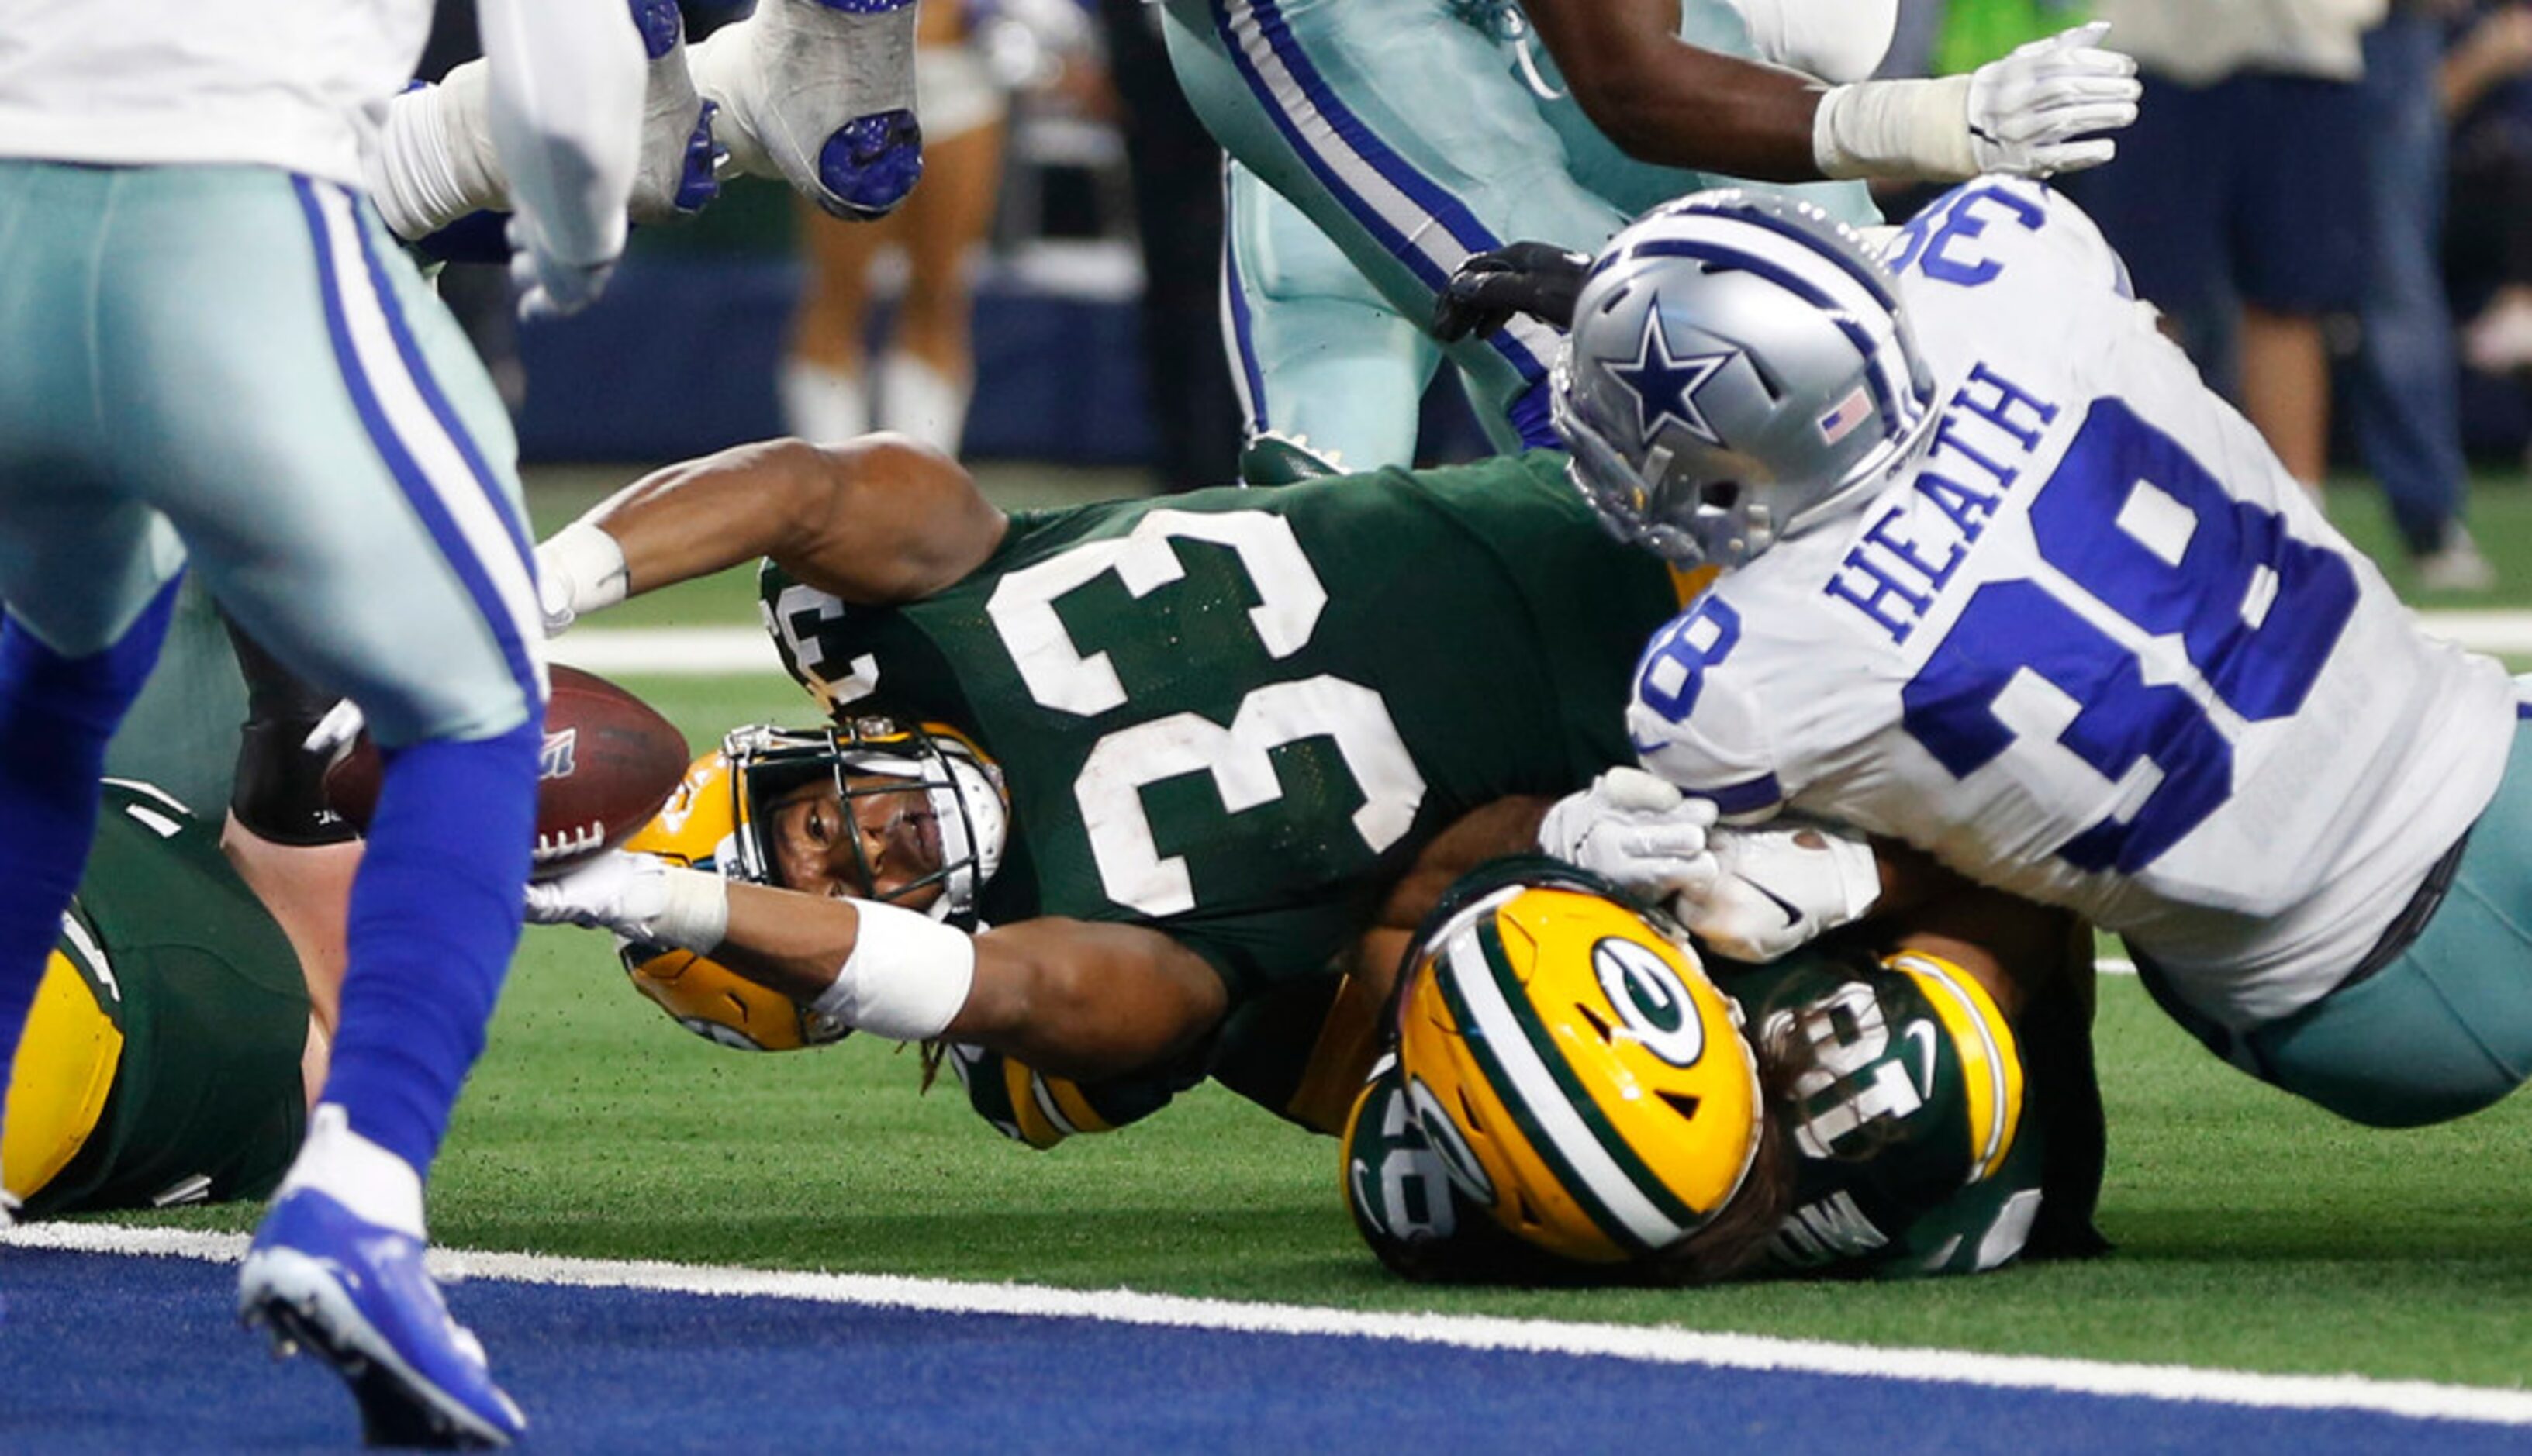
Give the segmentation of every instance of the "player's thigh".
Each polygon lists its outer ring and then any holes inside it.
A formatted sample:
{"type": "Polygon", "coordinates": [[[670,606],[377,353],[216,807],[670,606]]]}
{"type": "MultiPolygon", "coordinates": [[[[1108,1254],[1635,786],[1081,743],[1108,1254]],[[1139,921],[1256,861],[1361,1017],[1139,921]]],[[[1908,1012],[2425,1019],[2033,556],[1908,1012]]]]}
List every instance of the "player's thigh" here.
{"type": "Polygon", "coordinates": [[[1412,464],[1420,399],[1440,360],[1437,345],[1375,291],[1348,256],[1290,201],[1236,164],[1230,170],[1228,220],[1230,253],[1226,292],[1226,335],[1249,428],[1305,436],[1313,449],[1354,471],[1412,464]]]}
{"type": "Polygon", "coordinates": [[[2513,754],[2495,799],[2474,826],[2441,905],[2411,943],[2379,973],[2252,1036],[2279,1084],[2362,1122],[2400,1126],[2440,1121],[2488,1106],[2532,1075],[2532,727],[2518,727],[2513,754]]]}
{"type": "Polygon", "coordinates": [[[963,328],[969,300],[968,271],[975,252],[991,228],[999,196],[1005,130],[999,117],[935,141],[927,133],[925,184],[906,201],[908,279],[906,307],[910,315],[930,315],[937,324],[963,328]]]}
{"type": "Polygon", "coordinates": [[[172,169],[131,202],[108,256],[108,305],[99,317],[101,371],[126,419],[118,468],[180,531],[206,582],[239,623],[310,680],[359,700],[382,743],[491,736],[516,725],[538,701],[542,633],[508,423],[480,364],[445,309],[353,194],[265,169],[172,169]]]}
{"type": "MultiPolygon", "coordinates": [[[[1174,65],[1194,107],[1229,151],[1310,216],[1406,318],[1424,319],[1441,285],[1467,255],[1522,238],[1591,249],[1623,223],[1623,215],[1567,175],[1563,143],[1537,114],[1501,44],[1435,0],[1167,0],[1167,30],[1174,65]]],[[[1501,408],[1543,379],[1558,341],[1546,325],[1519,320],[1492,336],[1452,350],[1490,406],[1501,408]]]]}
{"type": "Polygon", "coordinates": [[[94,262],[99,241],[110,230],[126,172],[21,162],[0,163],[0,594],[17,618],[54,650],[81,657],[112,644],[182,563],[182,552],[169,527],[117,477],[109,445],[127,425],[97,391],[91,323],[97,295],[94,262]]]}

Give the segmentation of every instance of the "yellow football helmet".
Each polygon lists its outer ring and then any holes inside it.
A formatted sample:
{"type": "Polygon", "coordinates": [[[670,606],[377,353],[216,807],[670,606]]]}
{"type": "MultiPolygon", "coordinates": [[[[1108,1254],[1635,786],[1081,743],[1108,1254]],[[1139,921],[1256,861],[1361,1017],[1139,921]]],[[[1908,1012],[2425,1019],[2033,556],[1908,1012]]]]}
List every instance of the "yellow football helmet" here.
{"type": "MultiPolygon", "coordinates": [[[[731,731],[720,748],[698,758],[657,816],[623,846],[748,883],[774,883],[773,858],[759,831],[775,799],[807,782],[831,775],[848,799],[875,793],[906,793],[909,785],[927,796],[942,831],[943,865],[939,871],[895,892],[900,896],[938,883],[944,889],[928,909],[935,918],[972,926],[977,896],[1000,863],[1007,818],[999,768],[971,744],[945,729],[903,726],[884,717],[866,716],[839,727],[789,729],[761,724],[731,731]]],[[[691,1032],[740,1049],[787,1050],[838,1041],[849,1029],[697,953],[619,937],[618,954],[635,986],[691,1032]]]]}
{"type": "Polygon", "coordinates": [[[1397,1048],[1410,1108],[1455,1186],[1521,1240],[1566,1258],[1604,1264],[1672,1248],[1704,1226],[1744,1185],[1764,1135],[1756,1060],[1733,1003],[1714,986],[1682,937],[1595,878],[1546,861],[1523,860],[1483,869],[1456,886],[1422,930],[1401,980],[1397,1048]]]}

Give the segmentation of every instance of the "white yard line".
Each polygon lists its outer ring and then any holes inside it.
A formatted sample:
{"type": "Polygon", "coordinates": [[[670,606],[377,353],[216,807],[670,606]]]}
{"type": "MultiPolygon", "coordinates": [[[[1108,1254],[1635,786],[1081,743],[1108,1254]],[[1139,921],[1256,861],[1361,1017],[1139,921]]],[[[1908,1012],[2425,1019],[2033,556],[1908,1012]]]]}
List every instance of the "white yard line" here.
{"type": "MultiPolygon", "coordinates": [[[[1221,1332],[1391,1339],[1451,1348],[1623,1359],[1649,1363],[1892,1379],[2275,1409],[2367,1411],[2408,1418],[2532,1427],[2532,1392],[2336,1375],[2289,1375],[1913,1348],[1882,1348],[1670,1328],[1461,1316],[1383,1314],[1146,1294],[874,1275],[825,1274],[479,1252],[435,1251],[432,1267],[445,1276],[731,1298],[771,1298],[969,1315],[1070,1318],[1221,1332]]],[[[246,1237],[96,1224],[37,1224],[0,1236],[0,1245],[89,1253],[166,1257],[234,1263],[245,1253],[246,1237]]]]}

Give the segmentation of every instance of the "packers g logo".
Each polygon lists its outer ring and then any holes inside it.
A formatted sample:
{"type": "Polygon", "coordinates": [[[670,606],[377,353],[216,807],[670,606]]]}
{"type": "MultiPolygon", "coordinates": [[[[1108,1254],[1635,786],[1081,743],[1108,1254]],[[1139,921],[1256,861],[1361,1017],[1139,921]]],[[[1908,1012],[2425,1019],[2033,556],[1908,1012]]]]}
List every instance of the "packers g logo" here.
{"type": "Polygon", "coordinates": [[[1701,1057],[1705,1044],[1704,1027],[1685,981],[1673,966],[1649,947],[1625,937],[1604,937],[1591,948],[1592,966],[1600,987],[1625,1028],[1625,1034],[1662,1061],[1682,1069],[1694,1066],[1701,1057]]]}

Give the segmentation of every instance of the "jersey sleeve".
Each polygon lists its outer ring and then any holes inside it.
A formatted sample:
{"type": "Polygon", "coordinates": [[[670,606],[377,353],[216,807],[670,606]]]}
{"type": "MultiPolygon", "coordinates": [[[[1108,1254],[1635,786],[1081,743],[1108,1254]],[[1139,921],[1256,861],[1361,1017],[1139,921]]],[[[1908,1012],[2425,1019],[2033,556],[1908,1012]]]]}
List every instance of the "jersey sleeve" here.
{"type": "Polygon", "coordinates": [[[1626,717],[1631,744],[1644,767],[1694,795],[1713,800],[1726,821],[1753,822],[1771,816],[1789,796],[1761,701],[1758,679],[1748,669],[1753,653],[1740,652],[1744,624],[1735,607],[1711,590],[1653,637],[1638,664],[1626,717]]]}
{"type": "Polygon", "coordinates": [[[964,1043],[944,1043],[944,1056],[966,1092],[972,1109],[1005,1136],[1043,1151],[1072,1137],[1113,1131],[1155,1113],[1203,1077],[1200,1067],[1174,1065],[1146,1073],[1088,1083],[1049,1075],[995,1051],[964,1043]]]}

